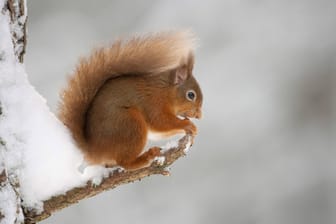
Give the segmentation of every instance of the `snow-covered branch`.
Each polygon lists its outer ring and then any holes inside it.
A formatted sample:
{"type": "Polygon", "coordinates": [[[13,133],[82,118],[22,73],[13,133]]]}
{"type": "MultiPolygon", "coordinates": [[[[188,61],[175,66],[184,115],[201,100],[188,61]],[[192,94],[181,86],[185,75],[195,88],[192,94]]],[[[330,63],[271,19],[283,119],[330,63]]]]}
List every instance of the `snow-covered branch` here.
{"type": "Polygon", "coordinates": [[[149,167],[133,171],[127,171],[127,172],[118,170],[118,169],[111,172],[105,177],[104,177],[99,185],[94,185],[92,181],[88,181],[86,185],[82,187],[77,187],[70,190],[62,195],[55,196],[45,201],[44,200],[43,210],[41,213],[37,213],[34,211],[25,211],[25,223],[29,224],[37,222],[47,218],[54,212],[78,202],[79,200],[91,197],[106,190],[112,189],[120,185],[125,184],[139,180],[150,175],[159,174],[167,176],[170,174],[167,168],[180,157],[184,156],[187,151],[190,147],[194,137],[188,136],[184,136],[181,140],[180,138],[178,145],[169,149],[164,152],[165,160],[163,163],[159,164],[155,162],[149,167]]]}

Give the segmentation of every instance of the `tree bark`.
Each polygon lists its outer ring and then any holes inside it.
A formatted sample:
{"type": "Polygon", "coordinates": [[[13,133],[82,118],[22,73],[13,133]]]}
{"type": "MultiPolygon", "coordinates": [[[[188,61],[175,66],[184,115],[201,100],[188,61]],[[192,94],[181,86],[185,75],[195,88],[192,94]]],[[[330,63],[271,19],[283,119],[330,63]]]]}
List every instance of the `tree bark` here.
{"type": "Polygon", "coordinates": [[[26,41],[27,43],[26,34],[26,2],[25,0],[8,0],[7,3],[7,8],[5,3],[5,6],[9,12],[11,20],[11,24],[9,25],[13,28],[11,29],[12,35],[12,39],[14,47],[14,51],[16,56],[20,63],[23,63],[24,56],[26,48],[26,41]],[[17,28],[13,29],[14,26],[17,26],[17,28]]]}

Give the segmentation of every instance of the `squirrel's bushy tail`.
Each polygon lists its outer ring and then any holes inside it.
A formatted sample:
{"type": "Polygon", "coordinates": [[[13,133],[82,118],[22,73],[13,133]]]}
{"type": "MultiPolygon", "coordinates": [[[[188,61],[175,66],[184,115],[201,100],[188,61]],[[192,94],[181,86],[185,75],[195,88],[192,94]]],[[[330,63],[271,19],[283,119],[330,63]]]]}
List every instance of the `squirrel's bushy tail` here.
{"type": "Polygon", "coordinates": [[[127,74],[138,75],[154,74],[169,70],[177,67],[193,53],[194,43],[194,38],[191,32],[185,31],[171,31],[141,36],[137,36],[127,40],[117,40],[109,47],[96,50],[90,57],[81,59],[79,64],[76,69],[74,75],[69,79],[68,86],[61,92],[61,101],[59,109],[59,117],[62,121],[70,130],[76,142],[81,149],[86,149],[85,128],[86,113],[99,88],[103,85],[106,80],[127,74]]]}

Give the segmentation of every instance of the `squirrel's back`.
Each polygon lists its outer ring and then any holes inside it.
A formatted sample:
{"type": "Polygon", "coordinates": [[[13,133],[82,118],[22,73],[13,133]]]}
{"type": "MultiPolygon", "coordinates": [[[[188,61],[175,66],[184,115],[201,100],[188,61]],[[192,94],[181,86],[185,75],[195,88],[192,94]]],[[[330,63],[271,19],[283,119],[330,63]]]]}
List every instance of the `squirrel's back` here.
{"type": "Polygon", "coordinates": [[[142,75],[157,74],[175,68],[184,63],[192,53],[194,45],[194,37],[190,32],[184,31],[172,31],[146,35],[144,36],[136,36],[126,40],[117,40],[109,48],[101,48],[94,51],[90,57],[81,59],[79,64],[76,69],[74,75],[69,78],[68,85],[61,94],[61,101],[59,109],[59,116],[62,121],[70,130],[76,142],[80,148],[85,149],[87,145],[85,134],[85,126],[87,111],[98,90],[108,79],[115,78],[122,75],[142,75]]]}

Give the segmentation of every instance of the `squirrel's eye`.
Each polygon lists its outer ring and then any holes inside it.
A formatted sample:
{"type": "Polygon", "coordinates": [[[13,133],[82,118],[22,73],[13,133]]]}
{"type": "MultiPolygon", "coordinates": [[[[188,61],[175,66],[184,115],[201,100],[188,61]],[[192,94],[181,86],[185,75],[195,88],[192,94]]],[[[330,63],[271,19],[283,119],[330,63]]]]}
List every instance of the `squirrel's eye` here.
{"type": "Polygon", "coordinates": [[[188,90],[186,94],[186,98],[190,101],[194,101],[196,99],[196,95],[195,91],[191,90],[188,90]]]}

